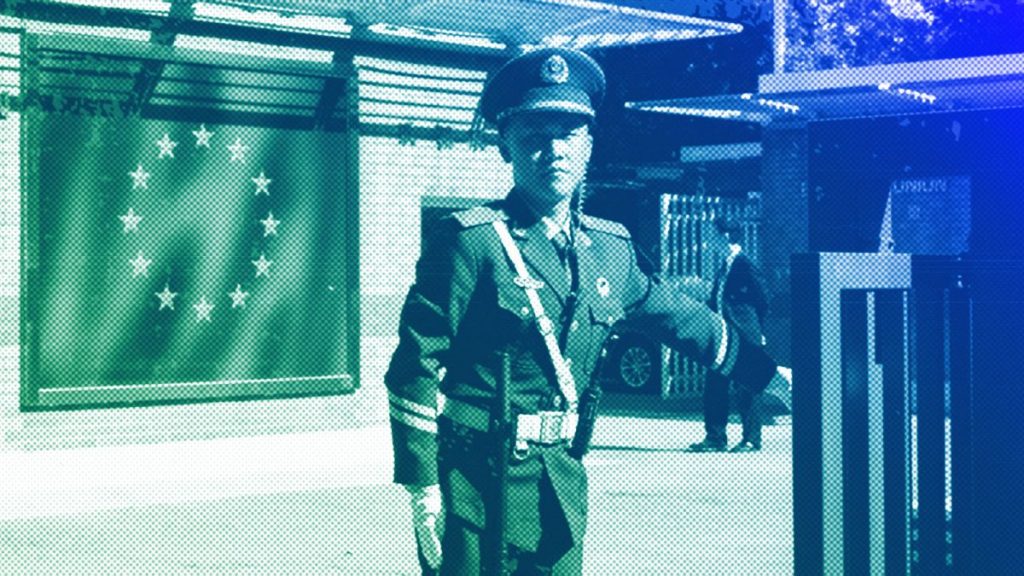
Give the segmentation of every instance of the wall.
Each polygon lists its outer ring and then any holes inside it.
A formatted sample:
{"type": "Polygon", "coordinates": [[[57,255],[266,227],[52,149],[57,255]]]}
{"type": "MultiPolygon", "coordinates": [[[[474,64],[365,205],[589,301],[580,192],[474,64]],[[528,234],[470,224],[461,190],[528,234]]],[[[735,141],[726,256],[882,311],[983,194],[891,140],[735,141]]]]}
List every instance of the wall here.
{"type": "Polygon", "coordinates": [[[380,400],[371,404],[383,419],[387,419],[387,405],[382,379],[388,361],[397,344],[397,331],[401,305],[414,278],[415,264],[420,252],[420,201],[422,197],[479,198],[481,204],[488,199],[503,197],[511,187],[511,172],[493,146],[479,152],[471,150],[467,144],[459,143],[440,151],[433,141],[418,141],[411,145],[400,145],[395,138],[362,137],[360,141],[360,234],[362,347],[363,351],[363,386],[359,393],[380,400]]]}
{"type": "Polygon", "coordinates": [[[771,353],[784,365],[789,365],[791,342],[791,322],[790,255],[808,251],[808,220],[807,175],[808,155],[806,126],[768,127],[763,132],[764,139],[761,172],[763,191],[761,237],[761,264],[771,301],[765,323],[766,339],[771,353]]]}
{"type": "MultiPolygon", "coordinates": [[[[4,431],[16,416],[19,396],[18,385],[19,293],[20,200],[20,113],[4,110],[4,118],[0,119],[0,424],[4,431]]],[[[16,55],[20,53],[19,36],[11,33],[0,33],[0,53],[16,55]]],[[[13,96],[18,95],[19,77],[16,72],[2,72],[0,76],[0,90],[13,96]]],[[[18,65],[15,57],[2,57],[0,61],[5,66],[18,65]]],[[[0,436],[0,447],[4,441],[0,436]]]]}

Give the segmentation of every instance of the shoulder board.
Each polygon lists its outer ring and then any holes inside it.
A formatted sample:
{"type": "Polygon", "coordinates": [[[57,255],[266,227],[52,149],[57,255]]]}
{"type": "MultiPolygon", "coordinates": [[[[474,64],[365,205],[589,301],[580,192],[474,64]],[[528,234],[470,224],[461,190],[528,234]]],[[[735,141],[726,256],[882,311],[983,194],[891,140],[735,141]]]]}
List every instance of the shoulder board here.
{"type": "Polygon", "coordinates": [[[490,206],[483,205],[457,212],[452,214],[453,219],[463,228],[467,228],[490,223],[497,220],[507,219],[504,211],[490,206]]]}
{"type": "Polygon", "coordinates": [[[603,232],[628,239],[631,237],[627,228],[620,223],[587,215],[582,215],[581,222],[585,228],[603,232]]]}

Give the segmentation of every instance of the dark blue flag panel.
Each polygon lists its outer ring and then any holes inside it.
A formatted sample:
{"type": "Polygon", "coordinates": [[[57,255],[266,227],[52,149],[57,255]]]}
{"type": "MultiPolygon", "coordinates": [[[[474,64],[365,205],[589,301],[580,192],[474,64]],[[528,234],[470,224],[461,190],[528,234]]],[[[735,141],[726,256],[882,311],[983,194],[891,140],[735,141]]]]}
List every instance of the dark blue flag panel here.
{"type": "Polygon", "coordinates": [[[26,202],[24,348],[25,405],[50,406],[342,392],[354,387],[353,327],[349,315],[358,298],[352,282],[358,272],[350,227],[357,226],[345,164],[347,138],[337,134],[122,118],[103,118],[39,113],[26,118],[27,175],[23,194],[26,202]]]}

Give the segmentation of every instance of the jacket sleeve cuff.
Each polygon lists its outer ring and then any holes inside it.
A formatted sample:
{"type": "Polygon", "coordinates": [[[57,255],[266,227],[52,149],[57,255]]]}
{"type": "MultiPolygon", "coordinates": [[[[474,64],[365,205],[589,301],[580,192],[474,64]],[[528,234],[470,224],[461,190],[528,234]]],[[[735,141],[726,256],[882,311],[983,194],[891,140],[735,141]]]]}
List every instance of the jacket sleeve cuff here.
{"type": "Polygon", "coordinates": [[[398,484],[422,486],[438,484],[437,457],[437,435],[433,434],[392,421],[391,429],[394,454],[394,482],[398,484]]]}

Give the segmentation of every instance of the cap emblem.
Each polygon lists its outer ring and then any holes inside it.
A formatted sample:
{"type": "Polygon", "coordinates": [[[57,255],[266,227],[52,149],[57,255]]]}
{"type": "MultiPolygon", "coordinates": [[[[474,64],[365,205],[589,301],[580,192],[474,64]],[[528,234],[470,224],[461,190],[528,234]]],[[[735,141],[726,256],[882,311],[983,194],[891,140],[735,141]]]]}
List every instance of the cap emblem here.
{"type": "Polygon", "coordinates": [[[548,57],[543,63],[541,69],[541,78],[546,82],[554,84],[561,84],[567,82],[569,75],[568,65],[565,59],[561,55],[555,54],[548,57]]]}

